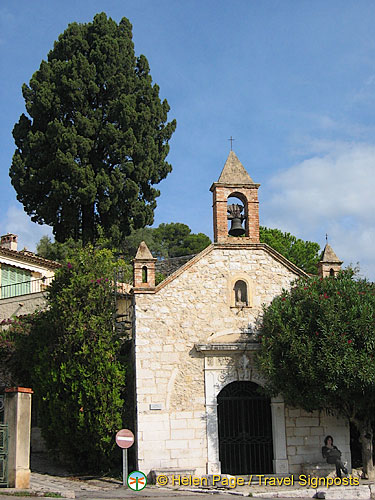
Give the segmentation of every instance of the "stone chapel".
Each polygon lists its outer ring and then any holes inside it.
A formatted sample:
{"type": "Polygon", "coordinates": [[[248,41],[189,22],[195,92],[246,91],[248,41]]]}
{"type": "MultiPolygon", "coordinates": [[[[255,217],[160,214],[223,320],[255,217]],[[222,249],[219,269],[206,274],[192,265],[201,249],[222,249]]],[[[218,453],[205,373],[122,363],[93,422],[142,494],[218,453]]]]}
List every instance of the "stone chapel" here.
{"type": "MultiPolygon", "coordinates": [[[[350,436],[347,422],[321,412],[307,413],[298,408],[287,407],[281,397],[267,398],[257,388],[264,383],[254,367],[254,354],[258,348],[257,331],[263,304],[268,304],[297,278],[307,274],[269,246],[259,242],[259,223],[258,184],[254,182],[234,152],[230,152],[218,181],[212,183],[214,242],[199,254],[194,256],[155,287],[155,261],[145,243],[141,243],[134,261],[134,284],[132,292],[135,414],[134,426],[137,468],[147,474],[151,471],[188,471],[198,476],[205,474],[300,474],[308,464],[322,461],[321,452],[324,436],[331,433],[350,468],[350,436]],[[228,219],[232,226],[228,234],[228,219]]],[[[336,274],[342,264],[328,244],[319,265],[319,274],[323,276],[336,274]]]]}

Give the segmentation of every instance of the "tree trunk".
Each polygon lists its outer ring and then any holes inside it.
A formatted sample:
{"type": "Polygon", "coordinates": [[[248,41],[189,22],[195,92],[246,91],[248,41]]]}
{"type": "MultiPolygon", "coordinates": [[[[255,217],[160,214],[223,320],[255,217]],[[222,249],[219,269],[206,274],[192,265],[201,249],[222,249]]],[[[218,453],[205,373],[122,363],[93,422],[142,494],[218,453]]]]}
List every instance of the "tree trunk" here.
{"type": "Polygon", "coordinates": [[[93,243],[95,238],[94,215],[94,203],[82,206],[82,238],[83,246],[85,246],[89,243],[93,243]]]}
{"type": "Polygon", "coordinates": [[[359,432],[360,430],[360,440],[362,447],[362,458],[364,477],[371,480],[375,480],[375,470],[373,462],[373,433],[372,426],[370,421],[360,422],[359,432]]]}

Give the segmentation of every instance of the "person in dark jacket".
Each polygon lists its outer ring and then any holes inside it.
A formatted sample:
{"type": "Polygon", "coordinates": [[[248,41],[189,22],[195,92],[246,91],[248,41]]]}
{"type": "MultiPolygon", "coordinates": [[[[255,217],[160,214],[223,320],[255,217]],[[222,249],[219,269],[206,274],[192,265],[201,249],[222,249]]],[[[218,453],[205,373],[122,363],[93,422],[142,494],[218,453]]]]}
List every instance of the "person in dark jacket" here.
{"type": "Polygon", "coordinates": [[[348,471],[343,463],[341,459],[341,451],[337,447],[333,445],[333,437],[329,435],[324,439],[325,446],[322,447],[322,454],[323,456],[329,464],[335,464],[337,477],[341,478],[341,470],[346,476],[348,473],[348,471]]]}

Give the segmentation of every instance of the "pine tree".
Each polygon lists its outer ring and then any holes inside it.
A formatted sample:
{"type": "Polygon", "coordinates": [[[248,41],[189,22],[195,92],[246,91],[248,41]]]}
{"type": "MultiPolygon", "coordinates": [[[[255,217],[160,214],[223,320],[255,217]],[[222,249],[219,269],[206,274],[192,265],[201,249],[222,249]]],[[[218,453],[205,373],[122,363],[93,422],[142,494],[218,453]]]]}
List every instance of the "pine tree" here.
{"type": "Polygon", "coordinates": [[[69,238],[82,239],[84,244],[95,241],[100,225],[106,237],[118,240],[132,230],[152,224],[158,190],[153,187],[168,175],[172,168],[165,160],[169,150],[168,143],[176,127],[176,121],[167,122],[168,103],[159,99],[159,87],[152,83],[146,56],[135,57],[131,23],[124,17],[119,24],[102,13],[95,16],[93,22],[85,24],[71,23],[63,33],[31,79],[29,86],[24,83],[23,92],[28,116],[22,114],[13,131],[16,147],[10,172],[11,181],[17,193],[17,197],[34,222],[52,225],[56,241],[63,242],[69,238]]]}

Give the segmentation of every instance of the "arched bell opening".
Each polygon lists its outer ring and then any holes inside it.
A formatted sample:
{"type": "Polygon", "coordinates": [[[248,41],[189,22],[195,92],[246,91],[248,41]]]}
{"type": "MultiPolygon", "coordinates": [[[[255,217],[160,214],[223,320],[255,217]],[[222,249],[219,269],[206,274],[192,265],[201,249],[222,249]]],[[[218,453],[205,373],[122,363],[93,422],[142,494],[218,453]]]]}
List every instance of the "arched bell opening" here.
{"type": "Polygon", "coordinates": [[[271,404],[270,400],[259,391],[259,387],[256,383],[248,381],[235,381],[225,386],[217,396],[217,404],[219,447],[219,457],[222,474],[242,475],[249,474],[268,474],[273,472],[273,446],[271,404]]]}
{"type": "Polygon", "coordinates": [[[246,221],[248,216],[247,211],[247,201],[245,197],[241,193],[235,192],[228,196],[227,203],[228,232],[229,235],[235,237],[248,236],[246,227],[247,227],[246,221]]]}
{"type": "Polygon", "coordinates": [[[147,266],[143,266],[142,269],[142,283],[148,283],[148,270],[147,266]]]}

